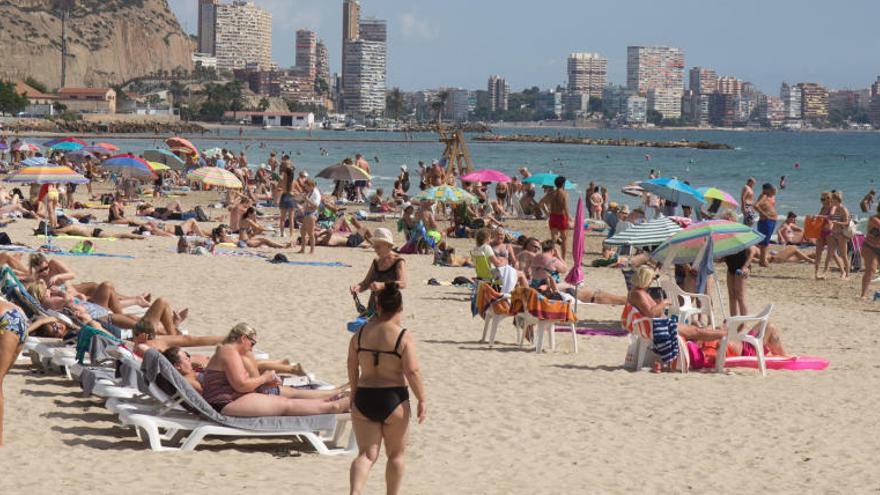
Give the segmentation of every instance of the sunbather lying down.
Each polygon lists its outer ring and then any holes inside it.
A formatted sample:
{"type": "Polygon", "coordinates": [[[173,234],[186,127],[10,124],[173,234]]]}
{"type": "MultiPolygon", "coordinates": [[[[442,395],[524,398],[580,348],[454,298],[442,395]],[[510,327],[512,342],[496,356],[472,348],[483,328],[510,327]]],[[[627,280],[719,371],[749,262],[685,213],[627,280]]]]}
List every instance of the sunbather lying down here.
{"type": "Polygon", "coordinates": [[[581,302],[585,303],[613,305],[625,305],[627,300],[626,296],[615,295],[598,289],[594,289],[584,286],[576,288],[566,284],[560,284],[559,290],[576,298],[581,302]]]}
{"type": "Polygon", "coordinates": [[[273,371],[260,372],[251,359],[253,347],[257,341],[256,331],[248,325],[243,323],[235,326],[217,348],[204,370],[203,395],[208,403],[223,415],[250,417],[259,416],[295,416],[350,412],[350,398],[339,389],[324,391],[304,390],[282,387],[280,380],[273,371]]]}
{"type": "Polygon", "coordinates": [[[79,225],[72,224],[64,227],[60,227],[44,229],[35,229],[34,235],[42,235],[47,234],[51,236],[57,236],[62,235],[97,238],[113,238],[133,240],[144,240],[144,236],[132,233],[109,231],[96,227],[86,227],[79,225]]]}
{"type": "Polygon", "coordinates": [[[316,245],[332,247],[357,247],[366,244],[367,246],[371,245],[371,239],[372,235],[366,227],[353,217],[349,219],[341,217],[335,221],[331,228],[318,230],[316,234],[316,245]]]}
{"type": "Polygon", "coordinates": [[[804,262],[813,263],[815,260],[815,252],[806,252],[793,245],[788,245],[776,250],[770,250],[771,257],[770,262],[773,263],[796,262],[804,262]]]}

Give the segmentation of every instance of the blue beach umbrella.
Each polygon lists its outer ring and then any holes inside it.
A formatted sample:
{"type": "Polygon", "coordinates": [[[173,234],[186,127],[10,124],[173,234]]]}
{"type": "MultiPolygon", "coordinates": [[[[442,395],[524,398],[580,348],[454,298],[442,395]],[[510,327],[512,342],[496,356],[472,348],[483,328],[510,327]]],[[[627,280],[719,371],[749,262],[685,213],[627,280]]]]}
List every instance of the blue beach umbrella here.
{"type": "MultiPolygon", "coordinates": [[[[555,187],[555,180],[560,174],[546,173],[539,173],[531,176],[522,181],[526,183],[530,183],[544,187],[555,187]]],[[[566,179],[565,189],[575,189],[576,185],[567,180],[566,179]]]]}
{"type": "Polygon", "coordinates": [[[699,208],[705,201],[703,194],[693,187],[677,179],[671,178],[657,178],[644,181],[637,183],[645,190],[663,199],[679,204],[699,208]]]}
{"type": "Polygon", "coordinates": [[[63,141],[65,142],[60,142],[51,146],[51,149],[59,151],[64,151],[66,152],[79,150],[83,148],[83,145],[75,142],[69,141],[63,141]]]}
{"type": "Polygon", "coordinates": [[[44,157],[30,157],[22,161],[22,164],[28,167],[33,167],[48,166],[48,159],[44,157]]]}

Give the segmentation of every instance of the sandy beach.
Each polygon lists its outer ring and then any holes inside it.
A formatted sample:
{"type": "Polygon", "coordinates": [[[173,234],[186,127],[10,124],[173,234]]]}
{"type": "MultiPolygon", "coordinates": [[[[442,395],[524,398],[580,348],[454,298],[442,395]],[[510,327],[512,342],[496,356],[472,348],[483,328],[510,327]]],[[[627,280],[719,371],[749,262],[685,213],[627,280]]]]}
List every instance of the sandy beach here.
{"type": "MultiPolygon", "coordinates": [[[[749,303],[755,312],[771,301],[775,306],[771,321],[779,327],[788,353],[826,357],[832,364],[825,371],[771,371],[765,379],[754,370],[735,370],[724,373],[632,373],[622,369],[628,339],[620,337],[580,336],[580,353],[572,353],[569,334],[558,334],[559,349],[541,354],[515,347],[512,326],[505,322],[499,332],[500,345],[493,349],[479,342],[483,320],[471,318],[468,289],[425,284],[430,277],[446,282],[473,269],[433,267],[431,256],[407,256],[408,287],[404,293],[404,322],[416,339],[428,396],[428,421],[411,427],[403,492],[423,494],[460,493],[861,493],[880,491],[880,476],[873,460],[880,446],[875,419],[880,403],[880,367],[876,355],[880,303],[857,302],[858,279],[813,281],[811,265],[788,264],[754,268],[749,283],[749,303]]],[[[5,446],[0,451],[0,494],[52,493],[344,493],[348,488],[349,456],[321,457],[283,439],[209,440],[195,452],[152,453],[94,397],[84,399],[78,386],[58,376],[43,376],[21,363],[6,378],[5,446]]],[[[152,238],[145,241],[97,241],[98,252],[134,255],[136,259],[63,257],[83,281],[112,280],[123,293],[147,291],[191,312],[183,327],[194,335],[224,334],[237,322],[249,322],[259,331],[259,348],[278,358],[289,357],[331,383],[345,383],[345,360],[350,334],[344,328],[355,312],[346,288],[362,279],[374,255],[369,250],[321,247],[313,257],[284,251],[293,260],[343,261],[351,267],[278,266],[253,257],[175,255],[175,238],[152,238]]],[[[588,285],[622,295],[625,289],[620,271],[608,268],[586,268],[588,285]]],[[[620,306],[588,306],[578,312],[592,326],[619,327],[620,306]]],[[[40,245],[32,233],[35,221],[19,220],[5,229],[15,242],[40,245]]],[[[366,493],[384,493],[384,459],[373,470],[366,493]]],[[[545,222],[512,222],[513,229],[546,237],[545,222]]],[[[597,257],[600,236],[589,236],[586,262],[597,257]]],[[[206,192],[182,198],[185,204],[207,203],[206,192]]],[[[468,240],[455,239],[450,243],[464,254],[472,247],[468,240]]],[[[59,244],[68,249],[74,242],[60,239],[59,244]]]]}

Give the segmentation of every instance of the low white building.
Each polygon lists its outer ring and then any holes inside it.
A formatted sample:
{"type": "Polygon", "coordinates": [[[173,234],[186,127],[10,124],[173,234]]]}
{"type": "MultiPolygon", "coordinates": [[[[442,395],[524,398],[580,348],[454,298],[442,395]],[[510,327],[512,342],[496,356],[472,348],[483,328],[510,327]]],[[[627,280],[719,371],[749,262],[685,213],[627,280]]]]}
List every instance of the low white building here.
{"type": "Polygon", "coordinates": [[[315,119],[314,114],[310,112],[267,112],[249,111],[235,112],[227,111],[224,115],[224,119],[229,120],[243,120],[248,121],[253,125],[267,126],[288,127],[309,129],[314,127],[315,119]]]}

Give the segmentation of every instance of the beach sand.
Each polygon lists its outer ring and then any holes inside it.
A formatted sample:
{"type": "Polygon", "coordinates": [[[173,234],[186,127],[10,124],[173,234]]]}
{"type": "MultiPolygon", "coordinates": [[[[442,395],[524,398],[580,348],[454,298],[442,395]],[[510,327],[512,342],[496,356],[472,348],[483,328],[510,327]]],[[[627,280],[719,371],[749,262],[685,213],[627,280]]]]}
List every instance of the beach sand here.
{"type": "MultiPolygon", "coordinates": [[[[765,379],[752,369],[724,373],[634,373],[622,370],[627,338],[579,336],[580,353],[572,354],[569,334],[559,333],[557,351],[540,354],[516,348],[511,324],[502,324],[496,349],[478,343],[483,320],[471,318],[468,289],[425,284],[429,277],[448,282],[458,275],[472,276],[472,269],[432,267],[430,256],[408,256],[403,320],[416,339],[428,396],[427,422],[411,425],[404,493],[434,494],[449,493],[844,493],[880,491],[880,476],[873,460],[879,447],[876,422],[880,401],[880,365],[877,361],[879,303],[857,303],[857,279],[812,281],[812,266],[791,264],[755,269],[749,281],[749,305],[756,312],[770,301],[776,305],[772,316],[790,353],[826,357],[832,364],[823,372],[770,371],[765,379]]],[[[0,493],[345,493],[351,456],[324,457],[298,449],[286,439],[208,440],[197,452],[151,452],[138,442],[131,428],[123,428],[97,398],[82,398],[79,387],[58,376],[44,376],[18,364],[6,379],[6,445],[0,451],[0,493]]],[[[363,278],[374,254],[363,249],[319,248],[315,256],[286,253],[293,260],[343,261],[352,267],[276,266],[258,258],[174,255],[175,237],[145,241],[97,241],[99,252],[135,255],[136,259],[64,257],[82,280],[112,280],[123,293],[147,292],[170,299],[176,308],[191,308],[184,326],[191,334],[224,334],[237,322],[246,321],[258,328],[258,348],[299,362],[331,383],[346,382],[345,360],[350,335],[344,328],[355,312],[346,288],[363,278]]],[[[586,268],[588,285],[623,295],[624,281],[618,270],[586,268]]],[[[619,326],[620,306],[582,306],[580,315],[599,326],[619,326]]],[[[30,230],[34,221],[20,220],[5,229],[15,241],[38,245],[30,230]]],[[[384,459],[380,459],[372,473],[365,493],[384,493],[384,459]]],[[[544,222],[514,222],[513,228],[546,237],[544,222]]],[[[587,261],[596,257],[600,237],[589,236],[587,261]]],[[[462,254],[470,249],[469,241],[452,240],[462,254]]]]}

